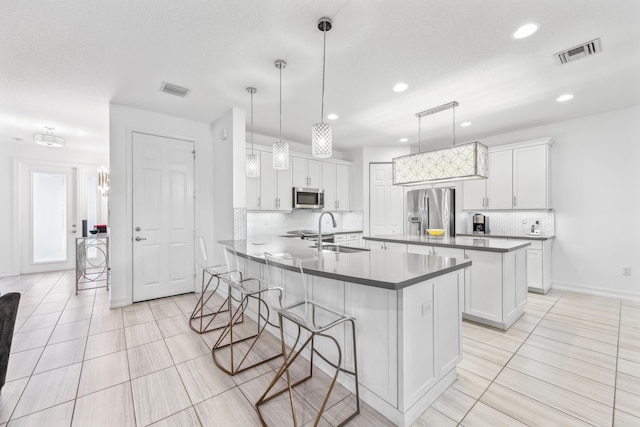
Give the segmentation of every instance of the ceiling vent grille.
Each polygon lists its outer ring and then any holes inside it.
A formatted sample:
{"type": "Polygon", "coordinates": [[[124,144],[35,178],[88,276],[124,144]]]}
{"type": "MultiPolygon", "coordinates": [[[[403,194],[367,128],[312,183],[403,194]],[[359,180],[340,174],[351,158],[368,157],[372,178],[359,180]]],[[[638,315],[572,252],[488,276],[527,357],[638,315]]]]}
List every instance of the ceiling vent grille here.
{"type": "Polygon", "coordinates": [[[190,89],[186,88],[173,84],[165,82],[163,82],[161,87],[161,91],[165,93],[177,96],[184,97],[190,92],[190,89]]]}
{"type": "Polygon", "coordinates": [[[559,63],[560,64],[564,64],[578,60],[585,57],[593,55],[601,51],[601,43],[599,38],[598,38],[555,54],[554,56],[559,63]]]}

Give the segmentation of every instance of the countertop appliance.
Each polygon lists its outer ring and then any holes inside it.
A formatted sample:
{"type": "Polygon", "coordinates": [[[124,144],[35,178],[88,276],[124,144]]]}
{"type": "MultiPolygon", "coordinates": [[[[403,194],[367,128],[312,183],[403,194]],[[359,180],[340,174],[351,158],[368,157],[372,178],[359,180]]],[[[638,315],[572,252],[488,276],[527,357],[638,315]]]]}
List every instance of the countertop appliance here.
{"type": "Polygon", "coordinates": [[[293,187],[292,192],[292,199],[293,203],[292,207],[295,209],[320,209],[324,208],[324,190],[320,189],[293,187]]]}
{"type": "Polygon", "coordinates": [[[406,197],[406,207],[407,222],[405,233],[409,235],[426,235],[426,229],[445,229],[444,237],[455,237],[455,188],[434,188],[432,189],[420,189],[408,191],[406,197]]]}
{"type": "Polygon", "coordinates": [[[478,213],[473,215],[473,234],[489,234],[489,221],[488,217],[482,214],[478,213]]]}

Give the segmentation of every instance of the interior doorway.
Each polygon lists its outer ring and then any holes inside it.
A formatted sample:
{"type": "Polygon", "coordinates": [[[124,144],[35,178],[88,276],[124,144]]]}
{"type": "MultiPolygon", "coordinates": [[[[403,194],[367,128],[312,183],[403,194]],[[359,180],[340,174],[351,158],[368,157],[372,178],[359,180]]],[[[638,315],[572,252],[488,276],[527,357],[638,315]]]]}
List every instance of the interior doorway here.
{"type": "Polygon", "coordinates": [[[194,290],[195,271],[194,256],[194,207],[195,203],[194,180],[194,142],[155,135],[132,132],[132,189],[133,227],[132,234],[133,298],[134,302],[191,292],[194,290]]]}
{"type": "Polygon", "coordinates": [[[369,192],[369,235],[373,236],[378,235],[403,234],[404,198],[403,186],[393,185],[393,172],[392,163],[370,163],[369,192]]]}

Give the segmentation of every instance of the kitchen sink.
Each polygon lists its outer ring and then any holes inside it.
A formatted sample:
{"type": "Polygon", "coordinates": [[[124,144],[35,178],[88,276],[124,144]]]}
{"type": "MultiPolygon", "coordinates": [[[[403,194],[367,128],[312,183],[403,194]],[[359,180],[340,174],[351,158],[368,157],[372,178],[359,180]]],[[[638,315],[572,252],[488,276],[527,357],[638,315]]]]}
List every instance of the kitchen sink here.
{"type": "MultiPolygon", "coordinates": [[[[344,246],[330,244],[328,245],[322,245],[323,250],[331,251],[337,253],[354,253],[366,251],[369,251],[369,249],[356,247],[344,246]]],[[[317,249],[317,245],[311,246],[311,248],[317,249]]]]}

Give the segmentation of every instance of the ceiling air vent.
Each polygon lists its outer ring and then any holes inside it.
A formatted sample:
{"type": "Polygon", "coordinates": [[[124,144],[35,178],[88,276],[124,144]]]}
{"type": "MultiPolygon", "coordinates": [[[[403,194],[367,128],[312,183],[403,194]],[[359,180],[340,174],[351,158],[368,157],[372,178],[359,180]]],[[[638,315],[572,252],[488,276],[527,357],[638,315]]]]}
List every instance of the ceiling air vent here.
{"type": "Polygon", "coordinates": [[[161,87],[161,91],[165,93],[174,95],[182,97],[185,97],[190,91],[190,89],[186,88],[173,84],[165,82],[163,82],[161,87]]]}
{"type": "Polygon", "coordinates": [[[588,56],[601,52],[601,46],[600,39],[598,38],[555,54],[554,56],[560,64],[565,64],[569,62],[575,61],[588,56]]]}

